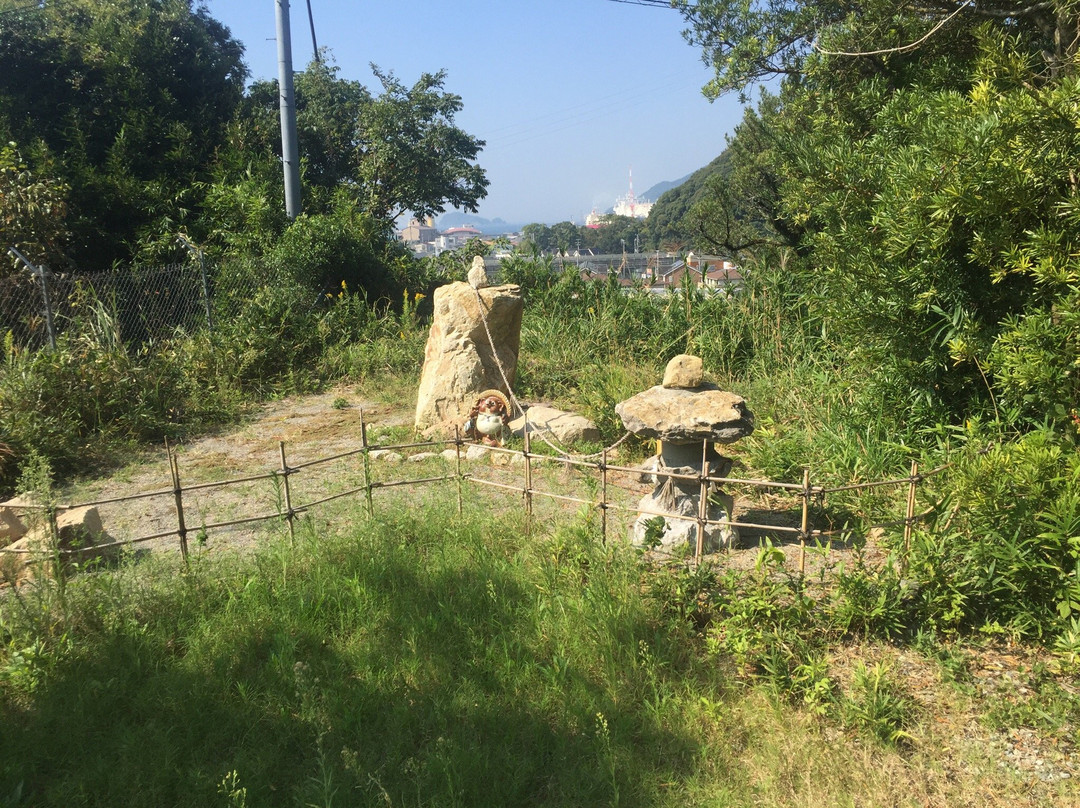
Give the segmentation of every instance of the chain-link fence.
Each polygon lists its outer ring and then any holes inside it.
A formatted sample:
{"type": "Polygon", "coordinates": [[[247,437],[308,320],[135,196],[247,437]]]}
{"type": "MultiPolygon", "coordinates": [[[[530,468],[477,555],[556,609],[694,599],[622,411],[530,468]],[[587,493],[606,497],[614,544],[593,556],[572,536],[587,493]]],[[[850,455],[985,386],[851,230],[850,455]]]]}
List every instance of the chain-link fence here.
{"type": "Polygon", "coordinates": [[[0,280],[0,339],[10,332],[16,345],[31,349],[46,347],[82,318],[94,317],[103,311],[117,330],[120,339],[131,346],[169,338],[179,329],[190,332],[209,327],[229,316],[233,301],[251,296],[258,288],[258,282],[248,277],[222,278],[213,270],[192,262],[152,268],[121,269],[92,274],[60,274],[41,269],[34,271],[24,268],[0,280]]]}

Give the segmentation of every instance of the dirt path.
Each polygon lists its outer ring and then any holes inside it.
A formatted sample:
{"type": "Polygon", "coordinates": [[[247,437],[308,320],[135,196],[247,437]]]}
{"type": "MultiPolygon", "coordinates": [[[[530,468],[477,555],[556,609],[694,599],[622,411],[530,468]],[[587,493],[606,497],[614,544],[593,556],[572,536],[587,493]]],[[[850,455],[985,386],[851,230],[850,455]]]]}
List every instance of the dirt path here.
{"type": "MultiPolygon", "coordinates": [[[[187,487],[209,482],[262,475],[280,468],[279,441],[285,442],[289,467],[357,449],[361,446],[361,414],[368,427],[369,438],[374,441],[406,430],[410,421],[408,408],[369,401],[346,389],[336,389],[322,394],[287,398],[261,405],[244,424],[175,446],[184,494],[185,521],[193,539],[208,547],[224,542],[246,544],[268,528],[277,529],[277,524],[258,523],[208,531],[204,537],[199,536],[200,526],[278,511],[283,491],[272,478],[221,487],[187,491],[187,487]]],[[[97,506],[107,533],[119,541],[177,529],[177,518],[166,451],[162,449],[146,451],[145,455],[106,477],[78,481],[61,492],[62,503],[96,502],[143,493],[164,492],[158,496],[97,506]]],[[[319,494],[354,481],[361,470],[355,459],[312,467],[293,478],[295,506],[319,494]]],[[[141,543],[143,549],[179,549],[176,536],[141,543]]]]}

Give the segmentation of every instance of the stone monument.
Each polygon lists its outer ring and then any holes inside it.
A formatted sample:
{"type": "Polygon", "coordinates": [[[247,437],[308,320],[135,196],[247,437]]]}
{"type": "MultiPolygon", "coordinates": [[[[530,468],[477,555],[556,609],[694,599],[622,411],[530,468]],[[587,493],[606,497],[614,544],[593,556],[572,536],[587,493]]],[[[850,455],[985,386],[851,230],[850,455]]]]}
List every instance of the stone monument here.
{"type": "MultiPolygon", "coordinates": [[[[753,432],[753,416],[742,397],[723,391],[704,379],[701,358],[681,354],[668,363],[663,383],[616,405],[616,411],[628,431],[641,437],[660,440],[660,453],[653,462],[653,469],[695,477],[687,480],[655,475],[656,488],[639,502],[640,513],[632,528],[631,542],[639,546],[654,544],[670,549],[687,543],[696,550],[701,491],[700,477],[704,461],[708,476],[723,477],[730,472],[731,460],[716,452],[713,443],[730,444],[753,432]],[[673,515],[658,518],[650,511],[673,515]]],[[[732,526],[706,525],[703,547],[707,553],[738,546],[738,531],[732,526]]],[[[711,520],[730,520],[733,515],[733,498],[710,483],[707,518],[711,520]]]]}
{"type": "Polygon", "coordinates": [[[428,436],[453,437],[456,427],[463,427],[480,393],[491,388],[510,396],[503,379],[503,372],[509,385],[514,383],[519,350],[523,300],[520,287],[516,285],[486,286],[477,272],[469,272],[474,284],[457,282],[442,286],[435,291],[433,320],[426,345],[415,416],[415,428],[428,436]]]}

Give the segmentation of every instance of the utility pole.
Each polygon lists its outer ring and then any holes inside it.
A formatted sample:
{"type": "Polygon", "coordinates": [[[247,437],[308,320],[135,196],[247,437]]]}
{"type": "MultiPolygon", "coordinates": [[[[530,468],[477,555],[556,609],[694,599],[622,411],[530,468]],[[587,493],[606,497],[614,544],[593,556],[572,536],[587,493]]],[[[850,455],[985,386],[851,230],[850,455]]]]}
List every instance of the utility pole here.
{"type": "Polygon", "coordinates": [[[291,47],[291,38],[288,0],[276,0],[277,43],[279,70],[280,113],[286,211],[288,218],[293,219],[301,212],[301,197],[295,101],[291,47]]]}

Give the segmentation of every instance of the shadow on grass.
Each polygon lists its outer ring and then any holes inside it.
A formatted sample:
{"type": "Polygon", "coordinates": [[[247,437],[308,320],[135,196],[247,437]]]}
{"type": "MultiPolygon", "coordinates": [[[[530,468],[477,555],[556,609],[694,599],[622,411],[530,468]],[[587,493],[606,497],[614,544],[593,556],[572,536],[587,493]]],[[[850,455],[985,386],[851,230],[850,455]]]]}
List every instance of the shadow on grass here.
{"type": "Polygon", "coordinates": [[[443,532],[429,525],[369,525],[347,539],[312,542],[296,556],[284,548],[259,554],[255,569],[181,585],[189,594],[139,600],[139,605],[78,623],[88,628],[21,699],[0,699],[0,805],[238,805],[243,787],[248,805],[653,805],[667,788],[691,777],[704,749],[685,706],[698,702],[698,687],[720,687],[684,648],[684,639],[653,617],[637,595],[633,567],[585,542],[541,549],[500,547],[476,528],[443,532]],[[219,784],[235,771],[233,797],[219,784]]]}
{"type": "MultiPolygon", "coordinates": [[[[800,528],[802,513],[799,507],[782,509],[752,508],[739,513],[738,521],[763,526],[738,528],[744,548],[761,545],[768,540],[774,546],[798,545],[800,541],[798,533],[791,530],[800,528]]],[[[816,529],[826,531],[838,530],[842,524],[854,524],[853,518],[842,520],[834,514],[826,515],[812,511],[809,526],[811,530],[816,529]]],[[[828,540],[834,549],[848,549],[863,544],[865,540],[854,529],[831,536],[828,540]]]]}

